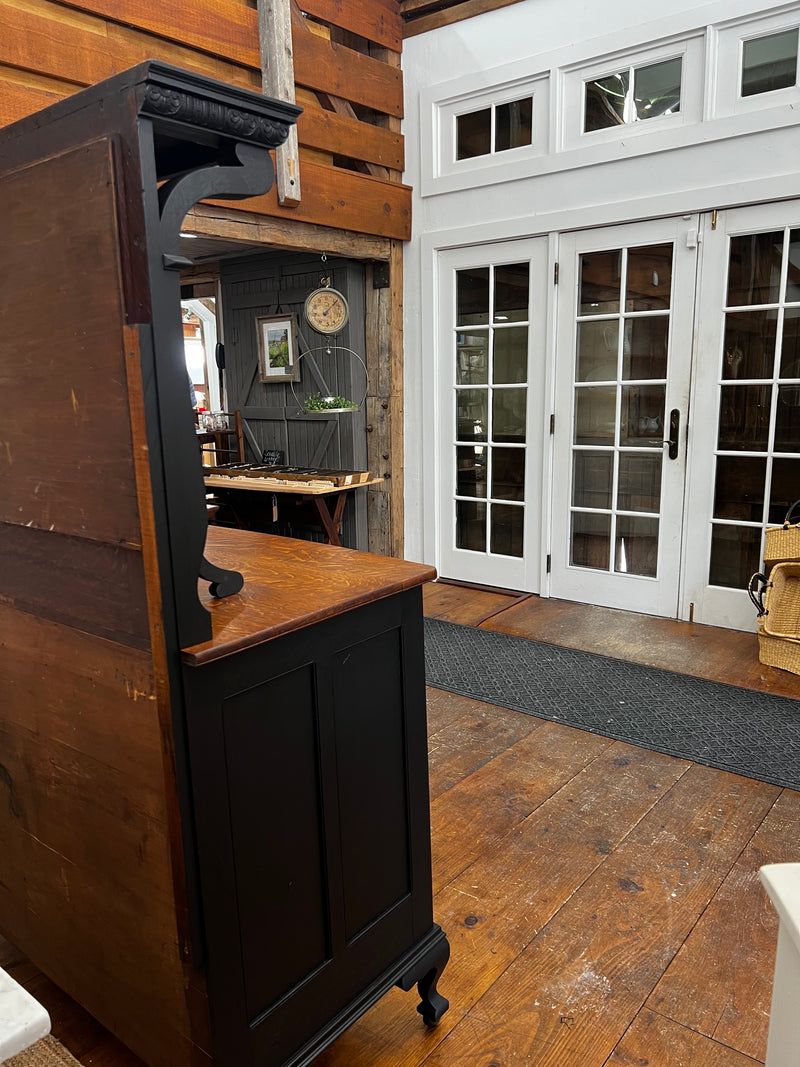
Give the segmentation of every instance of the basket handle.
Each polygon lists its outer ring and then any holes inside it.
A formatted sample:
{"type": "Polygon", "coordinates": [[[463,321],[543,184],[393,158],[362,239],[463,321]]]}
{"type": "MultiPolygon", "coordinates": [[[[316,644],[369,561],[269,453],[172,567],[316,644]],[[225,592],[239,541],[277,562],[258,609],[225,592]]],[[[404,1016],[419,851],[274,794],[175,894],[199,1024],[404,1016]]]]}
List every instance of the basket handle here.
{"type": "Polygon", "coordinates": [[[784,529],[787,529],[790,524],[790,520],[794,513],[796,509],[800,508],[800,499],[798,499],[790,506],[788,510],[784,519],[783,526],[784,529]]]}
{"type": "Polygon", "coordinates": [[[767,614],[763,601],[765,591],[771,584],[765,574],[760,572],[752,575],[748,583],[747,592],[751,601],[757,609],[757,614],[759,618],[767,614]],[[760,588],[755,587],[760,583],[760,588]]]}

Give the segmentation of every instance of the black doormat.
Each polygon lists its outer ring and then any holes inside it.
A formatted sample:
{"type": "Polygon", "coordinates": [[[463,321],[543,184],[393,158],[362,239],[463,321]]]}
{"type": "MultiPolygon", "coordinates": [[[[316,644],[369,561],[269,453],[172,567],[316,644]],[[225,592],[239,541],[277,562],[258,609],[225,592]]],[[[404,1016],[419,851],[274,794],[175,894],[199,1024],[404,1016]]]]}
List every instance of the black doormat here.
{"type": "Polygon", "coordinates": [[[666,754],[787,788],[800,789],[800,701],[576,650],[433,619],[425,619],[426,681],[431,686],[666,754]]]}

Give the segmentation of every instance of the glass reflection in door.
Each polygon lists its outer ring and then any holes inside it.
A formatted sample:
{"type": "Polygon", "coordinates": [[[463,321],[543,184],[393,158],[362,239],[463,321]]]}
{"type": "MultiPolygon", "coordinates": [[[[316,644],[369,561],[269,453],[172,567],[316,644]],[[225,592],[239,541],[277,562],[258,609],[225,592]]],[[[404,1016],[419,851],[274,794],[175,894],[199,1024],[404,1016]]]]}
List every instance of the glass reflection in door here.
{"type": "Polygon", "coordinates": [[[529,311],[529,263],[515,263],[456,270],[456,321],[454,335],[455,379],[455,431],[456,473],[455,496],[456,548],[470,551],[517,557],[523,557],[525,518],[525,487],[529,311]]]}
{"type": "Polygon", "coordinates": [[[571,566],[656,578],[657,574],[665,427],[673,259],[672,243],[589,252],[580,257],[573,391],[573,415],[570,559],[571,566]]]}
{"type": "Polygon", "coordinates": [[[743,590],[752,574],[761,570],[763,527],[781,523],[790,504],[800,496],[800,230],[788,228],[731,237],[728,250],[728,278],[722,349],[719,359],[719,396],[709,584],[743,590]]]}

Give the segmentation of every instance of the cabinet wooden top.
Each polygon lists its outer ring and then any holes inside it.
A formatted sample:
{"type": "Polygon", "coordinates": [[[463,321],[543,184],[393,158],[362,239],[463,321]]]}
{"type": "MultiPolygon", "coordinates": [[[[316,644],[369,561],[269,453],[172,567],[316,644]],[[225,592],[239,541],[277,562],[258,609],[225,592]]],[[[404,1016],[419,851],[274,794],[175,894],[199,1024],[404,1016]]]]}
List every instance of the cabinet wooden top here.
{"type": "Polygon", "coordinates": [[[240,594],[218,599],[211,596],[205,583],[200,583],[200,599],[212,614],[213,637],[209,641],[183,649],[182,658],[186,664],[197,666],[251,647],[433,579],[437,575],[433,567],[308,541],[212,526],[208,530],[206,555],[210,562],[242,573],[246,582],[240,594]]]}

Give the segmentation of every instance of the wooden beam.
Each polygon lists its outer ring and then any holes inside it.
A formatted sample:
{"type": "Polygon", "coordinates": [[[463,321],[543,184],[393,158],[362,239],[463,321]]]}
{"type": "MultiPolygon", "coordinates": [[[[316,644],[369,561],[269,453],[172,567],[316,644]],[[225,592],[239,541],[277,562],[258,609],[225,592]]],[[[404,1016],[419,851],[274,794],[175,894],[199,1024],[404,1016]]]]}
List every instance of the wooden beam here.
{"type": "Polygon", "coordinates": [[[405,19],[404,38],[449,25],[520,2],[520,0],[468,0],[452,3],[444,10],[431,10],[429,14],[424,11],[432,7],[430,0],[406,0],[402,4],[401,11],[405,19]]]}
{"type": "MultiPolygon", "coordinates": [[[[291,103],[295,103],[295,91],[292,30],[291,0],[257,0],[262,80],[263,91],[265,95],[291,103]]],[[[292,125],[286,142],[276,149],[276,181],[279,204],[283,207],[298,206],[301,200],[301,186],[297,127],[292,125]]]]}
{"type": "MultiPolygon", "coordinates": [[[[242,241],[244,254],[248,245],[253,252],[269,249],[323,253],[370,261],[385,261],[389,259],[392,243],[389,239],[304,222],[291,218],[268,217],[227,207],[199,204],[187,214],[185,226],[190,230],[209,237],[218,237],[227,241],[242,241]]],[[[209,267],[196,268],[205,272],[209,267]]]]}

